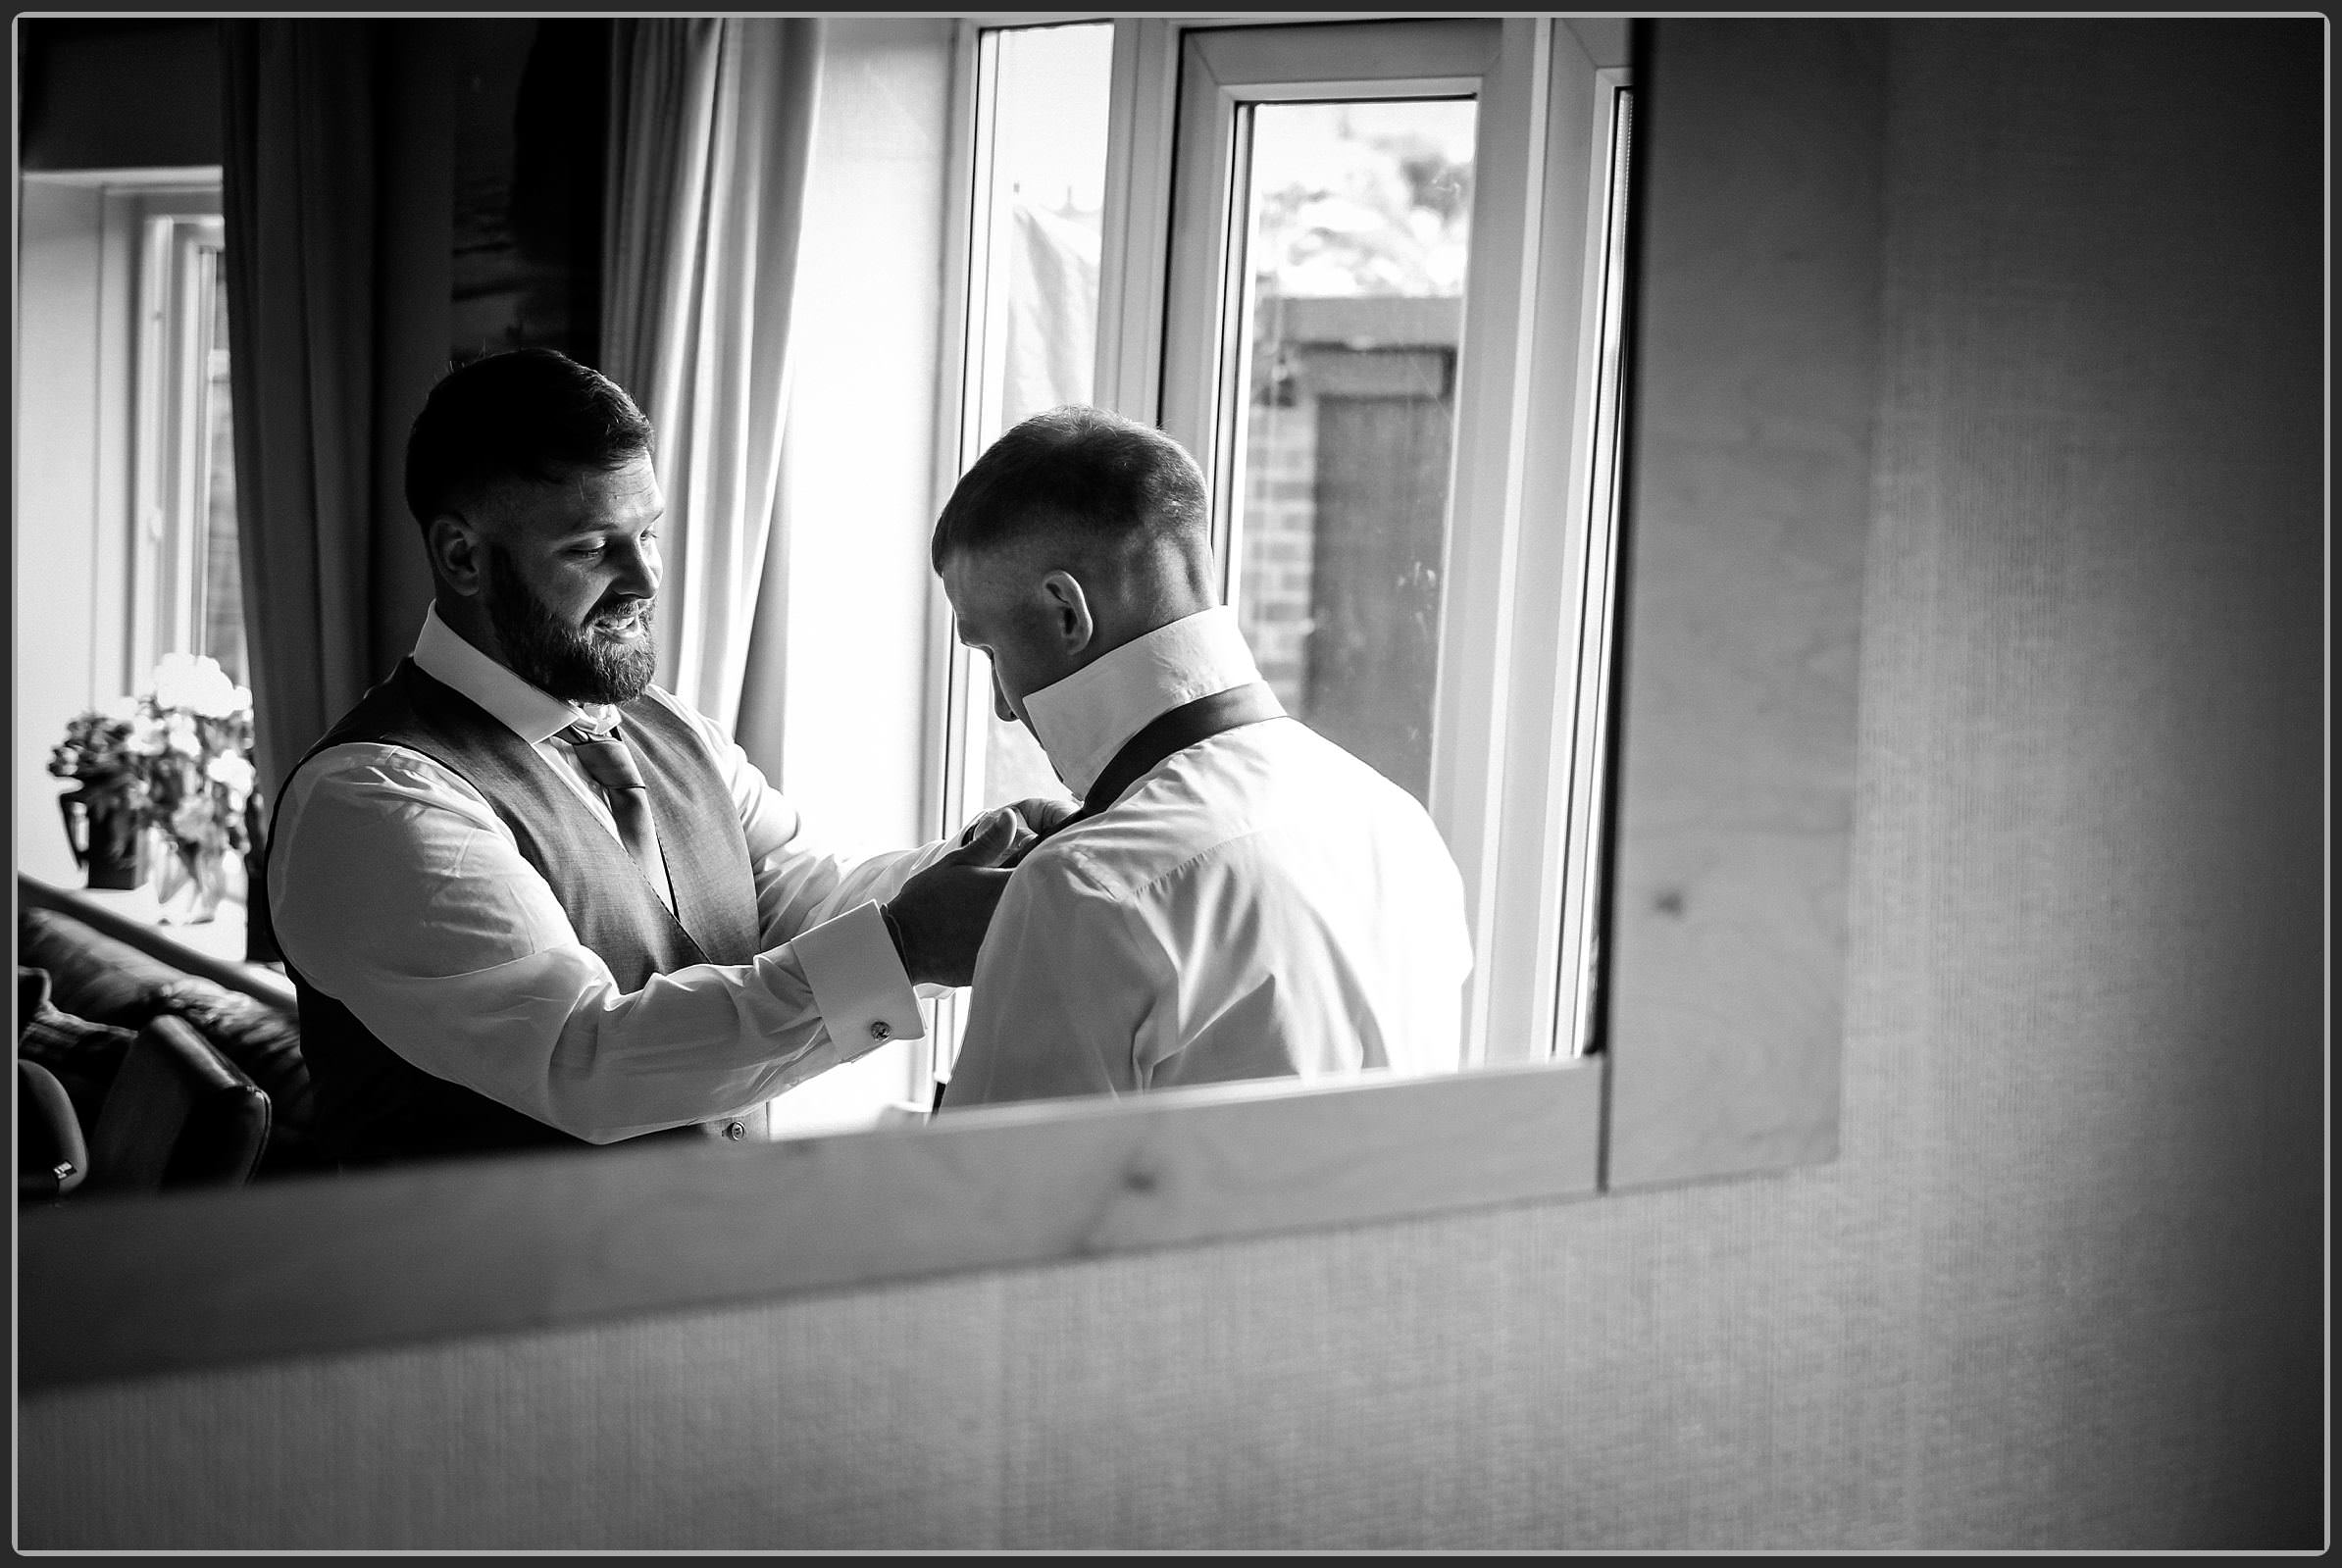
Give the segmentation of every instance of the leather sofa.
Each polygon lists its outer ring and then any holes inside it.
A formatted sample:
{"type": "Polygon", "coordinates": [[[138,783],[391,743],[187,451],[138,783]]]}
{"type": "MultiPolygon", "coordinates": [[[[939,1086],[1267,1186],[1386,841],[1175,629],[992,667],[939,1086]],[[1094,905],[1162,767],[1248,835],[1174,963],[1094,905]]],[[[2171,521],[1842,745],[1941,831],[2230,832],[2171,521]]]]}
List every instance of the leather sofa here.
{"type": "Polygon", "coordinates": [[[19,920],[20,1201],[76,1201],[86,1194],[234,1185],[331,1169],[310,1130],[312,1095],[295,1019],[283,1009],[184,971],[52,908],[22,907],[19,920]]]}

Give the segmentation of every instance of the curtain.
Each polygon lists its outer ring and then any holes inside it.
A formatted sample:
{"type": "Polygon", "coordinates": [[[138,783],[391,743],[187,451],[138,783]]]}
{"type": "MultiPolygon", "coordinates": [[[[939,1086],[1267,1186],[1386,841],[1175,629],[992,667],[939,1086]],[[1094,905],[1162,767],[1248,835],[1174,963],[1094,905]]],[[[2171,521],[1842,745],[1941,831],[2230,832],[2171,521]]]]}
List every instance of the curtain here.
{"type": "Polygon", "coordinates": [[[369,681],[373,488],[376,176],[375,95],[378,24],[370,22],[244,21],[222,23],[225,250],[239,541],[261,784],[270,797],[299,756],[361,696],[369,681]]]}
{"type": "Polygon", "coordinates": [[[614,24],[609,185],[605,228],[602,370],[633,394],[656,428],[655,462],[668,504],[661,530],[665,569],[657,626],[661,683],[729,730],[740,723],[740,695],[766,560],[781,553],[781,445],[789,386],[789,323],[814,123],[821,42],[819,22],[809,19],[621,19],[614,24]]]}
{"type": "Polygon", "coordinates": [[[1001,419],[1003,430],[1029,416],[1062,404],[1093,401],[1101,240],[1097,230],[1053,214],[1021,195],[1012,195],[1009,210],[1011,258],[1007,281],[1006,346],[1001,419]]]}

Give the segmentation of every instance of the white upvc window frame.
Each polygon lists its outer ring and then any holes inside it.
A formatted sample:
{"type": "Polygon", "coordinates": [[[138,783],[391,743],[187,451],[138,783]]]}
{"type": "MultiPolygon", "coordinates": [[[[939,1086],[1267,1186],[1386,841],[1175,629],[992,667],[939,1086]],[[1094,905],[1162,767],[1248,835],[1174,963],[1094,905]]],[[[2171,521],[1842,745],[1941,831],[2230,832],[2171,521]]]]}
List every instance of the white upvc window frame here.
{"type": "MultiPolygon", "coordinates": [[[[1094,402],[1165,430],[1196,456],[1218,495],[1234,494],[1216,403],[1226,377],[1234,311],[1224,311],[1238,105],[1364,95],[1473,95],[1479,102],[1478,152],[1462,341],[1429,807],[1465,879],[1476,961],[1466,999],[1465,1065],[1578,1058],[1588,1050],[1604,726],[1600,723],[1613,553],[1604,439],[1615,430],[1616,366],[1602,357],[1605,328],[1616,340],[1615,291],[1604,315],[1612,106],[1626,79],[1621,27],[1604,64],[1566,19],[1349,19],[1318,16],[1115,19],[1094,402]],[[1181,158],[1181,127],[1208,118],[1207,156],[1181,158]]],[[[981,34],[990,29],[1095,19],[988,16],[963,23],[953,177],[953,197],[955,288],[940,419],[939,509],[966,461],[982,392],[968,380],[984,323],[965,314],[982,293],[981,34]]],[[[945,832],[975,810],[980,784],[969,733],[980,676],[950,633],[949,608],[937,588],[932,630],[938,716],[937,827],[945,832]]],[[[1239,557],[1222,527],[1224,571],[1239,557]]],[[[947,1003],[936,1034],[952,1034],[947,1003]]]]}
{"type": "Polygon", "coordinates": [[[166,212],[144,215],[138,244],[138,298],[129,592],[129,670],[141,680],[167,651],[216,652],[204,647],[206,565],[203,548],[212,460],[204,398],[213,361],[228,345],[214,341],[211,284],[223,261],[225,223],[218,213],[166,212]]]}
{"type": "MultiPolygon", "coordinates": [[[[963,16],[956,24],[953,50],[953,100],[945,142],[944,288],[935,430],[934,510],[939,515],[960,477],[982,451],[982,433],[999,419],[1004,388],[985,372],[989,347],[1004,337],[1004,299],[989,285],[997,262],[992,175],[998,71],[996,44],[986,35],[1006,29],[1101,23],[1107,18],[1078,15],[963,16]]],[[[939,580],[930,579],[927,633],[929,760],[926,783],[929,827],[936,835],[953,835],[984,806],[986,714],[993,698],[989,673],[958,638],[953,613],[939,580]]],[[[930,1027],[913,1053],[913,1096],[927,1093],[936,1077],[946,1076],[965,1026],[964,998],[955,990],[928,1003],[930,1027]]],[[[1110,231],[1116,221],[1116,193],[1109,182],[1103,219],[1110,231]]],[[[1116,91],[1120,85],[1120,44],[1126,21],[1116,21],[1116,91]]],[[[1110,254],[1101,259],[1101,319],[1103,281],[1115,260],[1110,254]]]]}

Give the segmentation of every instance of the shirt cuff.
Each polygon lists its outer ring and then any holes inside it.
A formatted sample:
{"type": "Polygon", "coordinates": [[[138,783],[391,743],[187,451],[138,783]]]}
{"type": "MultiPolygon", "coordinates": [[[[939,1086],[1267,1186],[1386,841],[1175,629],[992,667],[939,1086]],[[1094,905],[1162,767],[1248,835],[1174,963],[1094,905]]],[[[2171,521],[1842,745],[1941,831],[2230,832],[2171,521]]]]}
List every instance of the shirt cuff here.
{"type": "Polygon", "coordinates": [[[804,974],[832,1042],[839,1048],[840,1060],[850,1060],[892,1039],[924,1037],[924,1021],[915,992],[888,932],[878,902],[867,901],[798,935],[789,945],[804,974]]]}

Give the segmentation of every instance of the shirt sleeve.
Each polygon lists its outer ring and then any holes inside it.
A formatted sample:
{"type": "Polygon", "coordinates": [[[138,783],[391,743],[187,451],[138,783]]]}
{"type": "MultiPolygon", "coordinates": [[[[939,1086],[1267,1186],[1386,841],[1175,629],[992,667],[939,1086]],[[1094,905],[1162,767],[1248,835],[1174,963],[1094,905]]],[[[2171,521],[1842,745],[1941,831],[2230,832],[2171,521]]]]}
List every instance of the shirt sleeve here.
{"type": "Polygon", "coordinates": [[[550,886],[526,859],[492,807],[460,777],[411,749],[354,743],[316,757],[292,779],[270,862],[269,894],[280,947],[309,984],[343,1002],[383,1043],[413,1064],[589,1141],[602,1142],[739,1112],[892,1037],[917,1037],[923,1026],[875,908],[866,906],[949,844],[843,869],[796,842],[795,814],[762,784],[760,910],[767,881],[781,891],[766,935],[783,938],[743,966],[697,965],[655,977],[637,991],[623,991],[600,957],[583,944],[550,886]],[[844,927],[825,943],[819,928],[830,919],[844,927]]]}
{"type": "Polygon", "coordinates": [[[1176,985],[1170,960],[1140,914],[1089,879],[1071,856],[1044,853],[1027,860],[1008,884],[979,954],[961,1049],[951,1074],[943,1108],[1066,1096],[1131,1092],[1140,1087],[1139,1061],[1176,1050],[1176,985]]]}
{"type": "Polygon", "coordinates": [[[853,856],[821,839],[730,734],[659,687],[650,693],[691,726],[710,752],[736,805],[753,868],[762,939],[768,948],[791,941],[835,1033],[859,1035],[884,1022],[893,1037],[921,1037],[917,998],[943,994],[949,987],[911,985],[875,906],[898,893],[903,883],[953,847],[950,840],[937,840],[918,849],[853,856]]]}

